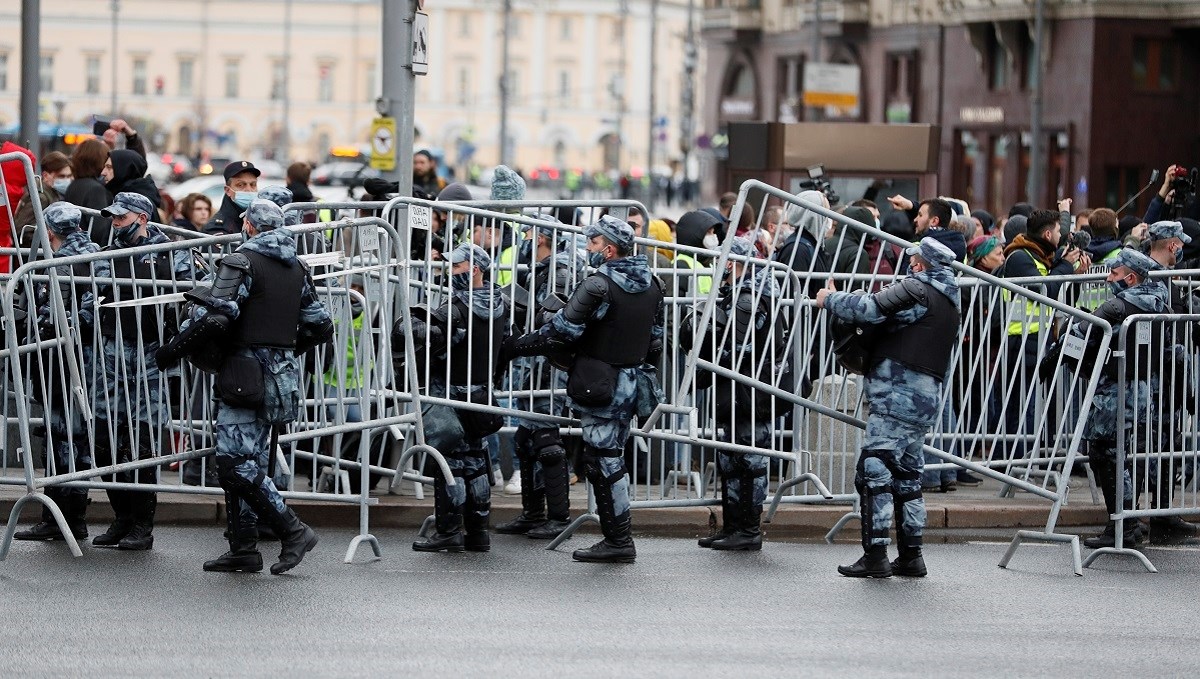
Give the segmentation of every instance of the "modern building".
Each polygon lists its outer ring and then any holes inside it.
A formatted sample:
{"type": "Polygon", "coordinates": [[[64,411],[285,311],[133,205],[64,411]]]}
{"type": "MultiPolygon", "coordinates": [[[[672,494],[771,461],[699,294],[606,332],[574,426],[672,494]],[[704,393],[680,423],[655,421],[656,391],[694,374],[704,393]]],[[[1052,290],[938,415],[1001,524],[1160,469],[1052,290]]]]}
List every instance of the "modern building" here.
{"type": "MultiPolygon", "coordinates": [[[[753,120],[780,122],[839,120],[875,123],[927,123],[941,129],[936,190],[1004,215],[1013,203],[1026,199],[1032,140],[1031,101],[1035,79],[1035,2],[1031,0],[706,0],[702,36],[708,64],[701,127],[709,134],[719,133],[730,122],[753,120]],[[846,65],[857,106],[804,106],[806,62],[846,65]]],[[[1200,2],[1193,0],[1044,0],[1045,38],[1042,44],[1042,131],[1046,205],[1061,197],[1073,198],[1077,207],[1119,206],[1148,183],[1151,171],[1174,164],[1200,165],[1197,125],[1200,112],[1200,2]]],[[[1139,201],[1144,207],[1153,190],[1139,201]]]]}
{"type": "MultiPolygon", "coordinates": [[[[379,94],[381,0],[59,0],[41,3],[41,118],[51,123],[89,123],[93,114],[136,119],[156,150],[228,157],[275,155],[287,126],[290,157],[322,161],[332,146],[365,144],[379,94]]],[[[510,34],[510,137],[517,167],[548,165],[594,170],[645,165],[654,122],[655,166],[678,157],[687,14],[687,0],[512,0],[510,34]],[[651,49],[656,57],[654,111],[649,107],[651,49]],[[657,11],[655,35],[651,37],[651,6],[657,11]]],[[[419,145],[441,147],[450,163],[469,160],[486,166],[498,162],[504,1],[440,0],[425,4],[429,17],[429,74],[418,77],[415,126],[419,145]]],[[[16,124],[20,103],[20,2],[0,5],[0,128],[16,124]]]]}

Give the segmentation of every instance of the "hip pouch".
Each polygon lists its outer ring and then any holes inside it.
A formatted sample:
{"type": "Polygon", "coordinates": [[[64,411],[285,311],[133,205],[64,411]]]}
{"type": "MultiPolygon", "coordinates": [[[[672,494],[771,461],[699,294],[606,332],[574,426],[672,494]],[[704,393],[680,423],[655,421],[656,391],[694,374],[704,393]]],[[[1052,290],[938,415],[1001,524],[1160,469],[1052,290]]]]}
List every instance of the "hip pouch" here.
{"type": "Polygon", "coordinates": [[[567,395],[578,404],[587,407],[602,407],[610,404],[614,398],[619,369],[603,361],[584,355],[578,355],[568,378],[567,395]]]}
{"type": "Polygon", "coordinates": [[[265,391],[263,368],[256,357],[235,355],[225,358],[216,379],[217,392],[222,401],[232,407],[258,410],[263,404],[265,391]]]}

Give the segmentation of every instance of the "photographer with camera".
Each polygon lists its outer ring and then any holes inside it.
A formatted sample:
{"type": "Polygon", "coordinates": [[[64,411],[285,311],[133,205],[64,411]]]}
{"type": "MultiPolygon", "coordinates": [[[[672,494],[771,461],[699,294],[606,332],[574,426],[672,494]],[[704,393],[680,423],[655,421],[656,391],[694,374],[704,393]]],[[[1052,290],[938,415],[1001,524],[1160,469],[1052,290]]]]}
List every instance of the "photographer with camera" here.
{"type": "Polygon", "coordinates": [[[1150,202],[1142,222],[1149,225],[1162,220],[1174,221],[1182,217],[1195,218],[1200,217],[1200,207],[1195,200],[1195,194],[1197,178],[1197,169],[1193,168],[1190,172],[1182,165],[1172,165],[1166,171],[1160,189],[1150,202]]]}

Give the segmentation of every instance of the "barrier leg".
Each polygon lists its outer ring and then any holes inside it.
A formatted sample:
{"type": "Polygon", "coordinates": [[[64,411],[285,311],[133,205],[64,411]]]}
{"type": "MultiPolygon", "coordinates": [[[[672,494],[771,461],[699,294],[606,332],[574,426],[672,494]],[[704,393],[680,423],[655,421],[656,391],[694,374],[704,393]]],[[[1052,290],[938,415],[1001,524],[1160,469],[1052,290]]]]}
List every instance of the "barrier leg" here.
{"type": "Polygon", "coordinates": [[[1083,565],[1086,569],[1102,555],[1133,557],[1140,561],[1143,567],[1150,573],[1158,573],[1157,569],[1144,553],[1135,549],[1124,547],[1124,524],[1126,519],[1120,518],[1115,521],[1115,543],[1113,547],[1098,548],[1089,554],[1083,565]]]}
{"type": "Polygon", "coordinates": [[[587,513],[579,516],[572,521],[567,528],[562,531],[552,542],[547,545],[546,550],[554,550],[563,542],[570,538],[576,530],[585,523],[589,522],[599,524],[599,516],[595,513],[587,513]]]}
{"type": "Polygon", "coordinates": [[[82,552],[61,511],[56,502],[44,494],[35,492],[24,495],[15,502],[10,514],[7,527],[3,539],[0,543],[0,561],[6,560],[18,523],[24,504],[31,501],[40,502],[49,509],[64,539],[73,556],[82,557],[82,552]]]}
{"type": "Polygon", "coordinates": [[[781,501],[784,491],[806,482],[812,482],[819,494],[828,499],[832,499],[833,495],[818,477],[810,472],[807,472],[781,483],[777,488],[765,517],[763,521],[770,523],[781,501]]]}
{"type": "MultiPolygon", "coordinates": [[[[382,558],[381,546],[377,538],[369,532],[369,438],[365,435],[360,438],[359,454],[360,468],[360,499],[359,503],[360,515],[360,533],[351,540],[344,558],[344,563],[352,563],[360,545],[365,542],[371,546],[375,559],[382,558]]],[[[348,488],[349,477],[347,473],[346,483],[348,488]]]]}
{"type": "Polygon", "coordinates": [[[1093,471],[1089,462],[1084,463],[1084,467],[1089,486],[1090,491],[1093,504],[1101,504],[1102,500],[1099,495],[1097,486],[1093,471]]]}
{"type": "Polygon", "coordinates": [[[1081,549],[1079,537],[1075,535],[1019,530],[1016,534],[998,565],[1002,568],[1006,568],[1022,542],[1026,540],[1070,544],[1072,552],[1073,571],[1076,576],[1083,576],[1083,566],[1081,556],[1081,549]]]}
{"type": "Polygon", "coordinates": [[[825,536],[824,539],[827,544],[833,544],[836,537],[845,526],[848,523],[853,520],[861,520],[861,514],[857,511],[846,513],[839,519],[825,536]]]}
{"type": "Polygon", "coordinates": [[[430,537],[428,531],[435,523],[436,519],[436,515],[429,515],[424,519],[418,532],[418,536],[424,538],[430,537]]]}

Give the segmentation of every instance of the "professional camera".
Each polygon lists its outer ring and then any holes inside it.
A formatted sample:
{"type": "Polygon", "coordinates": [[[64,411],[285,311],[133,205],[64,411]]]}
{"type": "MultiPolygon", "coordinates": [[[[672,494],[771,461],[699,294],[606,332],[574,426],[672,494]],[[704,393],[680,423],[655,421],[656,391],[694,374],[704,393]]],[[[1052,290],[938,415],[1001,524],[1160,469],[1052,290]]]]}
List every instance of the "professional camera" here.
{"type": "Polygon", "coordinates": [[[823,165],[817,165],[807,168],[809,179],[800,182],[799,187],[802,190],[814,190],[822,192],[828,201],[831,207],[838,205],[840,198],[832,186],[825,178],[823,165]]]}
{"type": "Polygon", "coordinates": [[[1086,250],[1090,244],[1092,237],[1087,231],[1075,231],[1067,234],[1066,241],[1067,249],[1071,249],[1086,250]]]}
{"type": "Polygon", "coordinates": [[[1163,209],[1162,215],[1163,219],[1175,220],[1180,216],[1186,203],[1194,196],[1196,189],[1198,169],[1194,167],[1189,171],[1181,166],[1176,166],[1170,185],[1168,197],[1163,209]]]}

